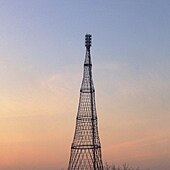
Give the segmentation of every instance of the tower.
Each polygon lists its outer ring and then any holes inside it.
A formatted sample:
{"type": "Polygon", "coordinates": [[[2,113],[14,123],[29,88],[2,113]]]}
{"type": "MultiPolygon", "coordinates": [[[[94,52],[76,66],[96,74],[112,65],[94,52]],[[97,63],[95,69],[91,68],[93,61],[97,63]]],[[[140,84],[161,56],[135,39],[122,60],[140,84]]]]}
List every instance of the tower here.
{"type": "Polygon", "coordinates": [[[90,50],[91,44],[91,35],[86,33],[85,38],[85,42],[86,52],[84,64],[84,69],[83,78],[80,90],[80,95],[79,102],[78,111],[76,119],[76,125],[75,132],[72,145],[71,146],[71,153],[69,163],[68,170],[103,170],[102,158],[101,153],[101,146],[98,132],[97,121],[97,115],[95,101],[95,91],[92,78],[92,66],[90,50]]]}

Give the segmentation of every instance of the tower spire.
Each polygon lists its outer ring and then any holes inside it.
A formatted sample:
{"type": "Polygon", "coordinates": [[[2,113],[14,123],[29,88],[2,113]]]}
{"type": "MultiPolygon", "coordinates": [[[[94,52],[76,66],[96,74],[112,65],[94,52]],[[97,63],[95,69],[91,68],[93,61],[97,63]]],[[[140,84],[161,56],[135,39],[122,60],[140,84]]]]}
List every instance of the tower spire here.
{"type": "Polygon", "coordinates": [[[85,42],[86,52],[85,63],[83,63],[87,65],[90,64],[91,65],[92,64],[91,61],[90,49],[91,45],[92,36],[90,34],[86,34],[85,37],[85,42]]]}
{"type": "Polygon", "coordinates": [[[76,125],[75,132],[72,145],[71,146],[71,153],[69,163],[68,170],[103,170],[102,158],[101,153],[101,146],[99,137],[98,133],[97,120],[97,115],[95,101],[95,91],[92,79],[92,66],[90,50],[91,44],[91,37],[93,37],[89,34],[85,34],[85,38],[86,54],[84,64],[84,69],[83,78],[80,91],[80,96],[77,116],[76,121],[76,125]]]}

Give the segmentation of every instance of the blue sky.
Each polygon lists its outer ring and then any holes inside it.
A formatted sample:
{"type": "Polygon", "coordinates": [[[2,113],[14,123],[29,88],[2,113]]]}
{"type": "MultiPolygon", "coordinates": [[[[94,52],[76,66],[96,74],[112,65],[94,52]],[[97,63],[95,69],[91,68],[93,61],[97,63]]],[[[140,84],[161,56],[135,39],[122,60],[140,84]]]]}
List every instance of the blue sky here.
{"type": "Polygon", "coordinates": [[[96,98],[104,160],[118,164],[126,162],[135,166],[157,170],[169,170],[170,150],[169,118],[170,108],[170,40],[170,0],[123,0],[103,1],[91,0],[82,1],[36,0],[0,0],[0,87],[1,123],[0,128],[5,130],[0,137],[4,139],[0,146],[6,146],[0,160],[0,167],[10,170],[10,166],[18,168],[32,169],[34,164],[41,170],[46,166],[50,170],[67,166],[70,146],[74,129],[75,117],[77,110],[79,91],[82,75],[82,71],[85,52],[84,41],[84,36],[87,32],[92,34],[92,54],[94,83],[96,88],[96,98]],[[43,141],[45,142],[32,154],[31,148],[36,148],[43,141]],[[49,130],[45,130],[43,123],[45,119],[49,130]],[[44,160],[45,150],[49,158],[45,163],[44,160]],[[25,153],[22,160],[20,156],[20,152],[25,153]],[[14,152],[10,154],[9,144],[14,152]],[[33,160],[33,155],[37,158],[37,162],[33,160]],[[31,149],[25,151],[25,146],[31,149]],[[58,147],[58,153],[53,150],[58,147]],[[54,137],[46,140],[50,135],[54,137]],[[4,161],[10,156],[9,161],[4,161]],[[8,133],[7,137],[2,135],[8,133]],[[42,128],[46,133],[41,132],[42,128]],[[18,149],[18,142],[21,145],[18,149]],[[59,148],[64,148],[63,152],[59,148]],[[57,132],[57,136],[53,135],[57,132]]]}

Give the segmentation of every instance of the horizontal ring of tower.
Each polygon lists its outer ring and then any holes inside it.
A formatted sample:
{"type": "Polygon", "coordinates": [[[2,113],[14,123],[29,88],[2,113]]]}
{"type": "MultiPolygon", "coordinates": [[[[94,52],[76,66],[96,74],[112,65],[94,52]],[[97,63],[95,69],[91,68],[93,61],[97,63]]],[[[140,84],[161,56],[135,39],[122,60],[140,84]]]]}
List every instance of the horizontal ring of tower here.
{"type": "Polygon", "coordinates": [[[75,145],[77,146],[72,146],[71,149],[78,149],[82,150],[91,149],[98,149],[102,147],[98,145],[75,145]]]}
{"type": "Polygon", "coordinates": [[[88,89],[80,89],[80,92],[83,93],[94,93],[95,91],[95,89],[90,89],[92,90],[88,89]]]}
{"type": "Polygon", "coordinates": [[[85,62],[84,66],[92,66],[92,64],[86,64],[85,62]]]}
{"type": "Polygon", "coordinates": [[[93,121],[97,120],[97,117],[94,118],[82,116],[81,118],[79,117],[75,118],[78,120],[90,121],[89,120],[93,121]]]}

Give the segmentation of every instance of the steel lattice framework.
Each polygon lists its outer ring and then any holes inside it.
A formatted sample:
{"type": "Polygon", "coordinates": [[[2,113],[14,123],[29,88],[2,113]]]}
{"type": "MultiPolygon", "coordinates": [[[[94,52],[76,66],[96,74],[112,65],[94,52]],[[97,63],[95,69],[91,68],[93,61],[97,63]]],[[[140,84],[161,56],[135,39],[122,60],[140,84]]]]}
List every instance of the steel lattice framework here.
{"type": "Polygon", "coordinates": [[[80,96],[77,116],[76,121],[76,125],[75,132],[72,145],[71,148],[71,153],[69,163],[68,170],[103,170],[103,167],[101,151],[101,146],[98,132],[97,121],[97,117],[95,101],[95,91],[92,78],[92,66],[90,50],[91,44],[91,35],[86,33],[85,38],[86,54],[84,64],[84,73],[81,87],[80,92],[80,96]]]}

